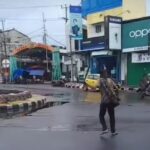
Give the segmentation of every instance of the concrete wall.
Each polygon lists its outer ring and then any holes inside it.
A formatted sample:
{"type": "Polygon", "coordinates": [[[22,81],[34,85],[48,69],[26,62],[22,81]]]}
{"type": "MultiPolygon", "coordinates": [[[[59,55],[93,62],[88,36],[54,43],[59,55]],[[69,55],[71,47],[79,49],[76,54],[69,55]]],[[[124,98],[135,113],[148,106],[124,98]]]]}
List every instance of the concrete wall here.
{"type": "Polygon", "coordinates": [[[139,18],[147,16],[150,16],[150,0],[123,0],[123,4],[122,7],[115,8],[110,10],[107,10],[103,11],[88,15],[87,18],[88,33],[88,37],[97,37],[99,35],[100,37],[103,33],[103,32],[99,34],[95,34],[94,31],[94,25],[98,23],[104,22],[104,17],[108,15],[115,16],[123,17],[123,20],[128,20],[132,19],[139,18]]]}
{"type": "Polygon", "coordinates": [[[91,24],[87,25],[88,31],[88,38],[96,37],[103,36],[104,36],[104,23],[99,24],[101,25],[101,32],[97,33],[96,32],[96,24],[92,24],[91,26],[91,24]]]}
{"type": "Polygon", "coordinates": [[[87,16],[87,23],[91,25],[92,24],[99,23],[97,22],[102,22],[104,21],[104,17],[108,15],[117,16],[123,17],[123,20],[128,20],[142,17],[149,16],[150,14],[150,0],[123,0],[123,4],[122,7],[115,8],[108,10],[103,11],[94,13],[95,14],[91,14],[87,16]]]}
{"type": "Polygon", "coordinates": [[[109,10],[104,11],[95,13],[87,16],[87,24],[94,24],[100,22],[104,22],[104,17],[108,15],[116,16],[120,16],[122,13],[122,7],[117,7],[119,8],[116,8],[109,10]]]}
{"type": "MultiPolygon", "coordinates": [[[[5,40],[6,44],[7,55],[11,55],[13,51],[14,50],[19,47],[26,44],[31,43],[31,39],[27,36],[14,29],[10,30],[4,32],[5,36],[5,40]]],[[[0,34],[1,40],[2,42],[3,40],[3,35],[2,33],[0,34]]],[[[1,48],[4,54],[4,46],[3,43],[1,48]]]]}
{"type": "Polygon", "coordinates": [[[6,38],[10,38],[11,39],[10,43],[23,43],[24,44],[29,42],[30,40],[30,38],[26,36],[23,34],[22,34],[19,32],[15,30],[10,30],[12,31],[6,32],[5,33],[6,38]]]}

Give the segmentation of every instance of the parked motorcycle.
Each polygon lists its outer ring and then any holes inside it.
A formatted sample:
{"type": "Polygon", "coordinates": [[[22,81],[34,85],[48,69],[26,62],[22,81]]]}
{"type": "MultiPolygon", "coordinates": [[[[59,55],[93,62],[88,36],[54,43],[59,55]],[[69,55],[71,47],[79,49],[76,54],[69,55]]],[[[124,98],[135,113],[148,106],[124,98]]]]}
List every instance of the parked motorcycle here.
{"type": "Polygon", "coordinates": [[[145,96],[150,96],[150,82],[146,84],[148,85],[145,86],[145,88],[141,93],[141,99],[144,99],[145,96]]]}
{"type": "Polygon", "coordinates": [[[150,74],[149,74],[145,77],[143,77],[145,78],[141,81],[139,90],[136,92],[140,92],[140,98],[143,99],[144,99],[145,96],[150,96],[150,74]]]}

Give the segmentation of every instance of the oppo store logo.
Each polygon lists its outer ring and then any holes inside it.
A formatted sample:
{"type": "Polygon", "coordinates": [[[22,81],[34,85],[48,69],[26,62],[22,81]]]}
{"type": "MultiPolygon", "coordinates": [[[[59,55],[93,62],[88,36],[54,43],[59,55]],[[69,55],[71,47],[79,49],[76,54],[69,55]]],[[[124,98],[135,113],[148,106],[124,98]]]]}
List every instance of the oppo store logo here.
{"type": "Polygon", "coordinates": [[[131,38],[136,38],[134,39],[138,38],[142,38],[149,35],[147,34],[150,34],[150,27],[149,29],[145,29],[133,31],[130,32],[129,35],[131,38]]]}

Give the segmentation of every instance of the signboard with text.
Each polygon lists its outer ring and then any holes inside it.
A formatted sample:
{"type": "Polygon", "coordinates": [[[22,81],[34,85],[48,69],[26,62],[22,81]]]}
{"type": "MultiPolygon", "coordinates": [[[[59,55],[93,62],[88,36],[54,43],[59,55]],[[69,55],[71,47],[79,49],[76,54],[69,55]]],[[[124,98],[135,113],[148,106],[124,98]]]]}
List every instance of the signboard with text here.
{"type": "Polygon", "coordinates": [[[105,43],[104,39],[105,41],[104,36],[101,37],[96,37],[92,38],[84,39],[81,44],[82,44],[82,50],[80,51],[87,51],[100,50],[104,50],[105,48],[105,43]]]}
{"type": "Polygon", "coordinates": [[[122,46],[121,43],[122,23],[122,19],[121,17],[107,16],[105,18],[105,31],[106,45],[107,49],[112,50],[121,50],[122,46]]]}
{"type": "Polygon", "coordinates": [[[149,55],[146,53],[132,53],[132,63],[149,63],[150,61],[150,55],[149,55]]]}
{"type": "Polygon", "coordinates": [[[134,21],[130,22],[126,22],[128,23],[123,24],[123,52],[129,52],[140,51],[144,51],[148,50],[148,45],[149,41],[148,40],[148,36],[150,33],[150,18],[147,18],[143,20],[137,20],[133,22],[134,21]]]}

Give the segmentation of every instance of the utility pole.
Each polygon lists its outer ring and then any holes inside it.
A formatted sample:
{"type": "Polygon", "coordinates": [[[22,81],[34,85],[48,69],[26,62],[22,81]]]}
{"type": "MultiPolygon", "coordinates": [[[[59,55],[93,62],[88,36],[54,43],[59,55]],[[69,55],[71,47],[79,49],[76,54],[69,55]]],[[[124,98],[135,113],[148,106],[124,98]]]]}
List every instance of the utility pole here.
{"type": "MultiPolygon", "coordinates": [[[[44,13],[42,13],[43,23],[43,42],[46,46],[47,44],[47,40],[46,27],[46,21],[44,13]]],[[[46,48],[46,66],[47,72],[49,72],[49,68],[48,59],[48,52],[46,48]]]]}
{"type": "MultiPolygon", "coordinates": [[[[69,35],[65,35],[68,37],[69,37],[69,45],[70,51],[71,65],[71,81],[74,81],[74,77],[73,68],[73,63],[72,50],[72,39],[69,31],[69,35]]],[[[65,5],[60,7],[63,9],[65,9],[65,17],[63,18],[65,21],[65,27],[66,29],[67,30],[67,23],[69,19],[68,18],[68,7],[65,3],[65,5]]],[[[66,33],[68,32],[66,31],[66,33]]]]}
{"type": "Polygon", "coordinates": [[[69,36],[69,40],[70,46],[70,50],[71,64],[71,81],[74,81],[74,75],[73,66],[73,62],[72,49],[72,39],[70,34],[69,36]]]}
{"type": "Polygon", "coordinates": [[[65,5],[61,5],[61,8],[64,9],[65,9],[65,17],[63,17],[63,20],[64,18],[66,25],[69,19],[68,18],[68,7],[66,3],[65,5]]]}
{"type": "Polygon", "coordinates": [[[2,41],[4,48],[5,60],[7,58],[7,54],[6,45],[6,40],[4,30],[5,32],[4,21],[5,20],[1,20],[2,26],[2,30],[3,40],[2,41]]]}
{"type": "MultiPolygon", "coordinates": [[[[6,77],[6,85],[7,83],[7,77],[9,77],[5,74],[9,74],[7,72],[7,66],[6,68],[7,64],[7,60],[6,62],[7,58],[7,54],[6,41],[5,32],[4,34],[5,30],[4,21],[3,19],[1,20],[2,26],[2,37],[3,35],[2,40],[2,50],[4,47],[4,58],[6,65],[5,63],[5,67],[4,70],[5,68],[4,73],[5,78],[6,77]],[[5,76],[5,75],[6,75],[6,76],[5,76]]],[[[2,61],[1,59],[0,61],[2,61]]],[[[2,53],[1,52],[1,54],[2,54],[2,53]]],[[[2,57],[1,56],[1,58],[2,58],[2,57]]],[[[2,62],[1,63],[2,65],[2,62]]]]}

